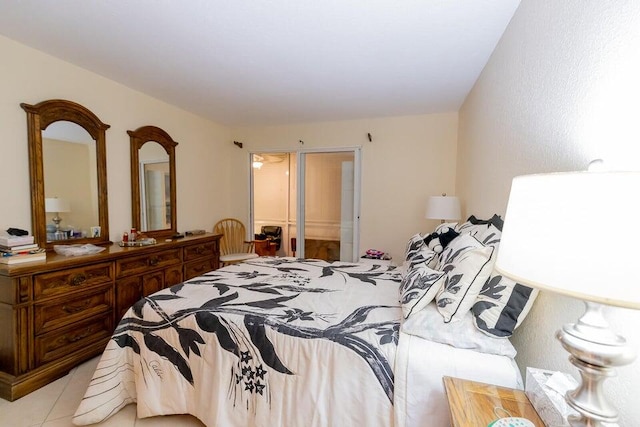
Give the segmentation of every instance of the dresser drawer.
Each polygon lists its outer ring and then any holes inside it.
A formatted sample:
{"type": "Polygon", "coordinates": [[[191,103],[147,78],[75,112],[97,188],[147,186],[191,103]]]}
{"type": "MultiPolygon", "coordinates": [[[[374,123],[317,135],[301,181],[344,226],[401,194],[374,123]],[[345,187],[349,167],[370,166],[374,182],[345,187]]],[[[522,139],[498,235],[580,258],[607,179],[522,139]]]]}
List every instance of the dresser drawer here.
{"type": "Polygon", "coordinates": [[[180,248],[175,249],[167,250],[146,255],[121,259],[116,261],[116,276],[121,277],[146,272],[152,269],[161,268],[172,265],[182,263],[182,252],[180,248]]]}
{"type": "Polygon", "coordinates": [[[46,297],[57,295],[63,295],[83,287],[105,283],[109,283],[113,281],[113,270],[112,263],[107,262],[98,264],[55,272],[42,274],[35,276],[35,283],[34,296],[35,300],[46,297]]]}
{"type": "Polygon", "coordinates": [[[216,269],[216,263],[214,259],[203,259],[205,260],[196,261],[185,264],[184,269],[184,279],[185,281],[216,269]]]}
{"type": "Polygon", "coordinates": [[[73,325],[35,337],[35,356],[36,366],[52,361],[56,360],[80,350],[92,346],[105,345],[113,331],[113,325],[111,313],[101,316],[95,317],[87,321],[77,323],[73,325]]]}
{"type": "Polygon", "coordinates": [[[165,273],[164,282],[164,287],[170,287],[179,283],[183,282],[183,266],[179,265],[166,269],[164,273],[165,273]]]}
{"type": "Polygon", "coordinates": [[[105,313],[105,315],[111,315],[113,306],[113,287],[110,283],[89,291],[75,294],[67,297],[54,300],[50,300],[45,303],[38,303],[34,305],[35,321],[35,331],[36,335],[82,320],[101,313],[105,313]]]}
{"type": "Polygon", "coordinates": [[[184,249],[184,261],[186,262],[198,259],[209,257],[213,257],[217,252],[217,242],[207,242],[202,244],[187,246],[184,249]]]}

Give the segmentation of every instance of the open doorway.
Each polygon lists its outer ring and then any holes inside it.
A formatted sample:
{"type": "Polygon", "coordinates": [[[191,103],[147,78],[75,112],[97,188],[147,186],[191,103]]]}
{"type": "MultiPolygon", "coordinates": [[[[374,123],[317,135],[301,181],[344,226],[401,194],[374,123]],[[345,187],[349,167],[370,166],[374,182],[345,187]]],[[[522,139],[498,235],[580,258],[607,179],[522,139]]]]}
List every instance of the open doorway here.
{"type": "Polygon", "coordinates": [[[357,250],[359,199],[359,149],[346,149],[331,151],[269,152],[252,153],[251,158],[251,216],[255,237],[278,239],[276,255],[323,259],[327,261],[352,261],[357,258],[357,250]],[[277,236],[268,234],[275,232],[277,236]]]}

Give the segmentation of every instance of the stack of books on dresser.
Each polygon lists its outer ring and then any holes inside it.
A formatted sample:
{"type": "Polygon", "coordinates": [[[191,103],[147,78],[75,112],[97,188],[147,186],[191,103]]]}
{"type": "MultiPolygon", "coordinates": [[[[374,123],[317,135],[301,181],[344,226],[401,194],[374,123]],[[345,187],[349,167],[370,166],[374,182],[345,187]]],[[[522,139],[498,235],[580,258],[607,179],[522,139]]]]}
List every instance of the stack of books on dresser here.
{"type": "Polygon", "coordinates": [[[46,251],[34,243],[34,237],[31,235],[20,236],[4,235],[0,235],[0,264],[8,264],[10,265],[29,262],[46,260],[46,251]]]}

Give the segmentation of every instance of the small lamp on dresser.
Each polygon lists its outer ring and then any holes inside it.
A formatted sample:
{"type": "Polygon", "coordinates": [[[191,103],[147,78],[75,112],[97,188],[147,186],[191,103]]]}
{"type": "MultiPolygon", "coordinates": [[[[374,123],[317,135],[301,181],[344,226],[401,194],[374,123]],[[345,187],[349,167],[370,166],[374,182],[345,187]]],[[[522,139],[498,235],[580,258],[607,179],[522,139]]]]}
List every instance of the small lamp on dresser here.
{"type": "Polygon", "coordinates": [[[604,397],[603,380],[615,375],[615,367],[630,364],[635,358],[635,352],[622,337],[612,332],[603,314],[604,305],[640,309],[640,269],[637,265],[639,252],[640,228],[634,225],[624,227],[625,233],[611,246],[598,250],[595,238],[611,231],[612,220],[619,224],[633,224],[640,216],[640,199],[637,195],[640,184],[640,172],[572,172],[564,173],[532,175],[516,177],[512,184],[499,251],[495,267],[502,274],[522,284],[584,300],[587,309],[576,324],[567,324],[555,335],[570,356],[569,360],[580,372],[582,384],[565,396],[568,404],[580,414],[569,418],[571,426],[598,427],[618,421],[617,409],[604,397]]]}
{"type": "Polygon", "coordinates": [[[53,213],[56,215],[51,219],[55,224],[56,228],[56,232],[60,232],[60,223],[63,219],[58,214],[63,213],[70,212],[70,203],[65,199],[59,198],[45,198],[45,211],[48,213],[53,213]]]}

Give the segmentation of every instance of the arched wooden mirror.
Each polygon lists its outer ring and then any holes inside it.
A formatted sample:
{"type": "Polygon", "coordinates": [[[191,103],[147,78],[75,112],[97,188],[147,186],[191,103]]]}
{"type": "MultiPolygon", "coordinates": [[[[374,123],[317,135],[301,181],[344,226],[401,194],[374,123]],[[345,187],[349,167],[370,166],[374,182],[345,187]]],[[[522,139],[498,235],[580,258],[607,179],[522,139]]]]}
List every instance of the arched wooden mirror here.
{"type": "Polygon", "coordinates": [[[130,135],[131,161],[132,225],[139,231],[150,237],[165,237],[177,233],[176,197],[175,148],[178,144],[163,130],[154,126],[143,126],[134,131],[126,131],[130,135]]]}
{"type": "Polygon", "coordinates": [[[56,99],[44,101],[34,105],[20,104],[27,114],[32,202],[32,226],[35,239],[40,246],[50,249],[57,244],[79,244],[83,243],[102,244],[109,243],[108,206],[106,168],[106,131],[110,126],[104,123],[88,109],[74,102],[56,99]]]}

